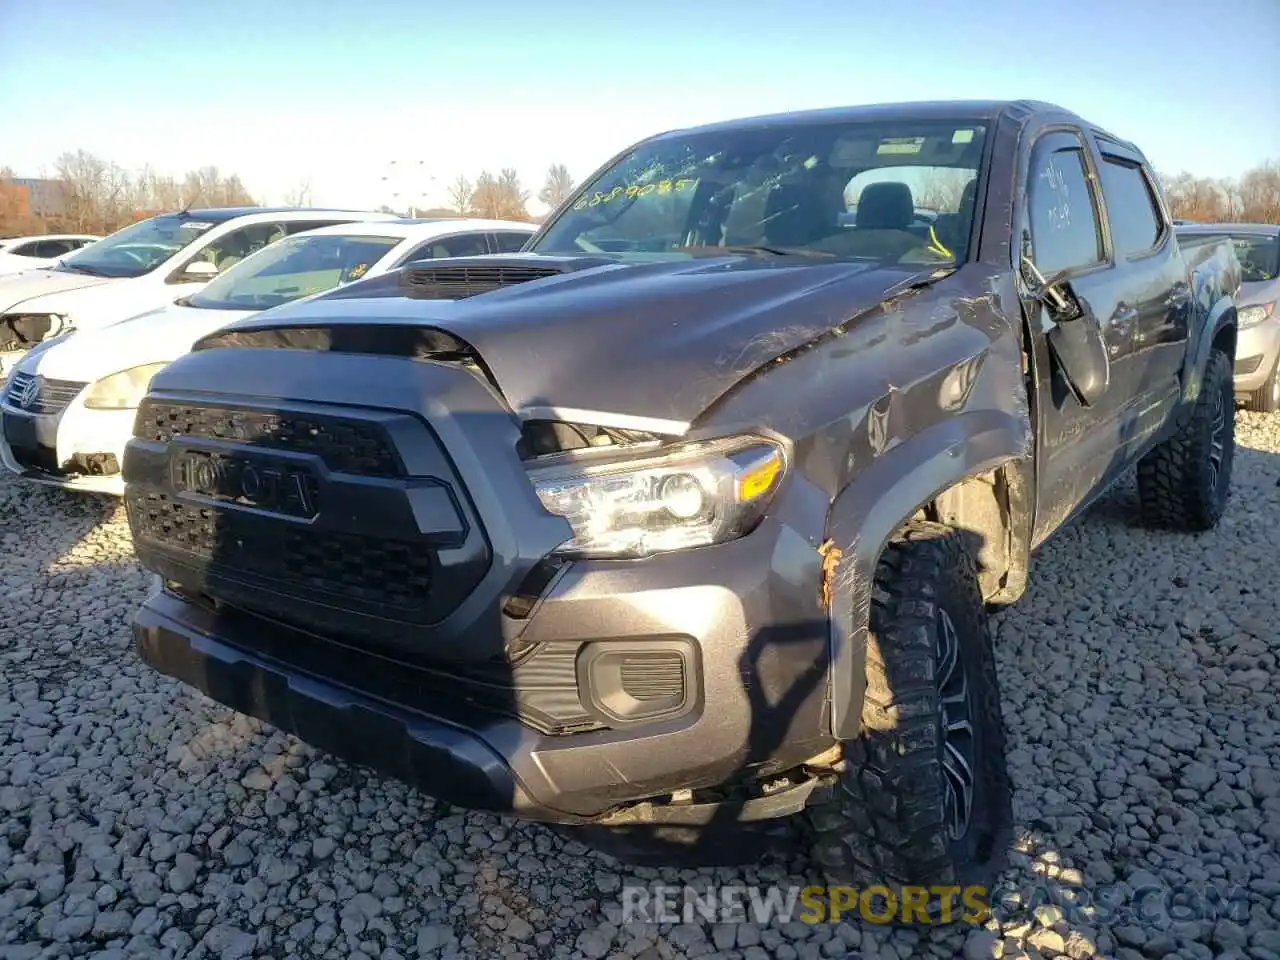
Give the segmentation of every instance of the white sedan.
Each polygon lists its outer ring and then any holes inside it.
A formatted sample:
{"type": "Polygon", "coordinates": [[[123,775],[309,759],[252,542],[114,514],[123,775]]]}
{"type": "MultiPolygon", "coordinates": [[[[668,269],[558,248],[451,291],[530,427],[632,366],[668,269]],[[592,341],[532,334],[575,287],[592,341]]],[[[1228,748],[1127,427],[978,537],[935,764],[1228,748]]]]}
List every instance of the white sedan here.
{"type": "Polygon", "coordinates": [[[0,398],[0,465],[31,481],[121,496],[124,486],[120,474],[124,448],[131,435],[137,407],[156,371],[189,351],[196,340],[236,320],[274,306],[393,270],[408,262],[445,257],[480,255],[516,251],[536,232],[535,224],[490,220],[458,219],[450,220],[388,220],[337,225],[295,234],[247,257],[200,290],[169,305],[104,327],[70,332],[36,346],[20,361],[0,398]]]}
{"type": "Polygon", "coordinates": [[[100,236],[75,234],[49,234],[0,238],[0,276],[53,265],[62,257],[98,240],[100,236]]]}
{"type": "Polygon", "coordinates": [[[240,207],[192,210],[162,214],[137,222],[59,259],[53,266],[0,276],[0,380],[20,362],[29,347],[68,329],[97,329],[159,307],[199,289],[230,266],[277,239],[303,231],[341,223],[394,220],[394,215],[371,212],[283,208],[240,207]]]}

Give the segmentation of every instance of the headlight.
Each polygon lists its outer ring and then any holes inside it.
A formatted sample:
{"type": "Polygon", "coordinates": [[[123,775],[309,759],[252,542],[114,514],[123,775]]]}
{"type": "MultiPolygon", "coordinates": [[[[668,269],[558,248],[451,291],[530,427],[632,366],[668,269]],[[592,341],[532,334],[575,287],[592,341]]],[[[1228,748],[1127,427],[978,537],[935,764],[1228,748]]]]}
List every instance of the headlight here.
{"type": "Polygon", "coordinates": [[[134,367],[109,376],[93,384],[89,389],[84,402],[86,407],[92,409],[135,409],[144,397],[152,377],[168,364],[155,363],[134,367]]]}
{"type": "Polygon", "coordinates": [[[1238,314],[1238,327],[1243,328],[1254,326],[1269,318],[1277,305],[1273,302],[1265,304],[1249,306],[1240,310],[1238,314]]]}
{"type": "Polygon", "coordinates": [[[754,436],[682,445],[660,455],[546,469],[530,474],[538,496],[546,510],[567,519],[575,535],[557,549],[556,554],[583,557],[634,557],[732,540],[749,532],[759,522],[786,472],[782,449],[776,444],[754,436]]]}

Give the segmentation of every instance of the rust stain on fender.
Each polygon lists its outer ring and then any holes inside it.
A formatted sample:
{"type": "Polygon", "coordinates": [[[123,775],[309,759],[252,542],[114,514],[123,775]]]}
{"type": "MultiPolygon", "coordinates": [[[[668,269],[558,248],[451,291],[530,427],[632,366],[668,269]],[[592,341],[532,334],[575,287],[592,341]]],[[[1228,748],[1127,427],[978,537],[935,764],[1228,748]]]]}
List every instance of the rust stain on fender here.
{"type": "Polygon", "coordinates": [[[830,611],[832,596],[832,585],[841,559],[844,551],[835,546],[834,540],[828,539],[818,547],[818,553],[822,558],[821,571],[822,571],[820,596],[823,609],[830,611]]]}

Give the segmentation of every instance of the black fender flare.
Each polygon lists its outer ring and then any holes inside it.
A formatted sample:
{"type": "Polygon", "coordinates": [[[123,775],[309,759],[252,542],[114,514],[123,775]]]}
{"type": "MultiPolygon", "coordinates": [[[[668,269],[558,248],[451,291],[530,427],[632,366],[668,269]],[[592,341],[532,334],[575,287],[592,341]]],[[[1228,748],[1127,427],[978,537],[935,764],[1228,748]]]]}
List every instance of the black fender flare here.
{"type": "Polygon", "coordinates": [[[830,713],[832,733],[840,741],[860,736],[862,700],[865,690],[865,644],[875,570],[886,543],[924,505],[958,482],[1031,455],[1030,438],[1025,417],[994,410],[980,410],[949,418],[920,432],[867,465],[834,499],[827,517],[827,538],[841,553],[830,584],[830,713]]]}
{"type": "Polygon", "coordinates": [[[1199,395],[1213,343],[1223,329],[1237,326],[1237,309],[1234,297],[1225,294],[1214,303],[1204,322],[1199,328],[1199,335],[1188,344],[1182,392],[1183,404],[1193,403],[1199,395]]]}

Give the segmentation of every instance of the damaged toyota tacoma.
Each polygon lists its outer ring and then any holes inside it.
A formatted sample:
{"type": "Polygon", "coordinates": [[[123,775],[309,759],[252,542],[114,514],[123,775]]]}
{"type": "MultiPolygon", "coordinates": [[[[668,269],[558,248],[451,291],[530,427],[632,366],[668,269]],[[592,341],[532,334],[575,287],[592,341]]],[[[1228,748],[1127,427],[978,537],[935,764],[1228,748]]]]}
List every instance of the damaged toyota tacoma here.
{"type": "Polygon", "coordinates": [[[1050,104],[981,102],[860,107],[757,118],[662,134],[627,149],[585,182],[520,253],[423,263],[262,313],[213,333],[153,379],[125,455],[126,505],[138,556],[158,581],[133,625],[140,658],[225,704],[456,805],[561,825],[596,840],[701,842],[798,815],[833,880],[915,885],[989,883],[1011,843],[1011,794],[987,609],[1014,601],[1025,588],[1029,554],[1133,465],[1146,520],[1190,532],[1214,528],[1227,502],[1233,455],[1232,371],[1239,267],[1226,243],[1183,259],[1158,185],[1138,148],[1050,104]]]}

